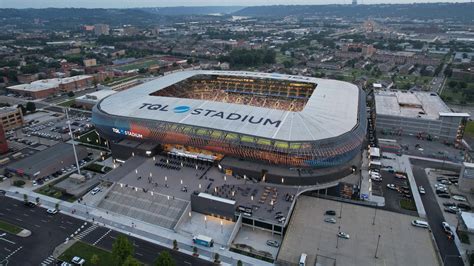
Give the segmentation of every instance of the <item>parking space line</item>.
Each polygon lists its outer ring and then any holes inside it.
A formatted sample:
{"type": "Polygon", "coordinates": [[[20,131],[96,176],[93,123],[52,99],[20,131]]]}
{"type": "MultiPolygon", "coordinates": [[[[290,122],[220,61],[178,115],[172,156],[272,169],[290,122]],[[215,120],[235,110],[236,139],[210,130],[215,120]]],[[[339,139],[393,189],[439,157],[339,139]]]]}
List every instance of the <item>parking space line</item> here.
{"type": "Polygon", "coordinates": [[[46,220],[41,220],[41,222],[45,223],[49,222],[46,220]]]}
{"type": "Polygon", "coordinates": [[[9,243],[15,245],[13,244],[17,244],[14,242],[4,238],[0,238],[0,240],[2,240],[9,243]]]}
{"type": "Polygon", "coordinates": [[[19,218],[15,218],[16,220],[22,222],[23,220],[19,218]]]}
{"type": "Polygon", "coordinates": [[[22,214],[26,217],[29,217],[29,215],[25,213],[22,214]]]}
{"type": "Polygon", "coordinates": [[[63,226],[58,226],[63,229],[67,229],[67,228],[63,226]]]}
{"type": "Polygon", "coordinates": [[[139,256],[143,256],[143,254],[136,252],[135,254],[139,256]]]}

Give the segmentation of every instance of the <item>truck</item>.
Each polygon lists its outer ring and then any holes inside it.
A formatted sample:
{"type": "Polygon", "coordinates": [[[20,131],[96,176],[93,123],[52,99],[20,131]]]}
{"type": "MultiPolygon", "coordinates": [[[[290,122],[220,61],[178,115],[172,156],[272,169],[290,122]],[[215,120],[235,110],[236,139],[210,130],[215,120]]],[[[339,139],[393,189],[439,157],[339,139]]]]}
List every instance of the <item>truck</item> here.
{"type": "Polygon", "coordinates": [[[193,243],[201,245],[208,247],[212,247],[214,243],[213,239],[210,237],[202,235],[196,235],[198,236],[193,236],[193,243]]]}

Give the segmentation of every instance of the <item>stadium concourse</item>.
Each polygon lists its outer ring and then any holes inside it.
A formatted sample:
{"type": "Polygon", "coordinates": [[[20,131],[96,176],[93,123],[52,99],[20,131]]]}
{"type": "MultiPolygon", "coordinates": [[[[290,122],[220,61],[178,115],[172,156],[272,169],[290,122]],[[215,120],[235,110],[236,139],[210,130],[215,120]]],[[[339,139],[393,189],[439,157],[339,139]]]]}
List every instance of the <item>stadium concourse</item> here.
{"type": "Polygon", "coordinates": [[[93,122],[102,137],[108,139],[114,158],[124,161],[134,155],[149,157],[160,154],[178,156],[211,162],[222,167],[230,175],[249,178],[261,182],[294,185],[316,185],[332,177],[334,181],[355,172],[360,164],[361,151],[365,136],[366,126],[365,93],[356,86],[346,82],[305,77],[275,74],[225,71],[183,71],[164,76],[105,98],[98,103],[93,110],[93,122]],[[241,164],[225,163],[240,160],[241,164]],[[343,111],[339,106],[345,106],[343,111]]]}

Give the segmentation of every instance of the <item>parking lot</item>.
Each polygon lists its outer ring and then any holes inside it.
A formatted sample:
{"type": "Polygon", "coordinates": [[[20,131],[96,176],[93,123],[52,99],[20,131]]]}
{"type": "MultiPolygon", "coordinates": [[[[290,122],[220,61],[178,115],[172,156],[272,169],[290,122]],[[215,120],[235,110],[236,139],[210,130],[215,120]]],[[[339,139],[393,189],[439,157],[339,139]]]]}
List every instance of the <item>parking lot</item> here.
{"type": "Polygon", "coordinates": [[[438,265],[437,257],[428,230],[412,226],[411,222],[417,217],[381,210],[376,211],[372,208],[317,198],[301,196],[298,201],[278,255],[277,262],[296,264],[302,253],[307,253],[306,265],[315,265],[315,262],[330,261],[337,265],[438,265]],[[339,238],[337,232],[343,232],[349,234],[349,239],[339,238]],[[336,210],[336,216],[325,215],[326,210],[336,210]],[[323,222],[328,217],[336,218],[336,223],[323,222]],[[338,212],[342,205],[343,211],[340,219],[338,212]]]}

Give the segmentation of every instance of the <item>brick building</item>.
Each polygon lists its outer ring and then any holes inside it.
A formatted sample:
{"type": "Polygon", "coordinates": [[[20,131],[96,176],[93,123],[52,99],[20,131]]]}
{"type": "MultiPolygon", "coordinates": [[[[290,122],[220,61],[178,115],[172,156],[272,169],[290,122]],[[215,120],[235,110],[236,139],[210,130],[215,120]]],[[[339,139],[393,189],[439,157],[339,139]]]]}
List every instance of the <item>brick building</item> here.
{"type": "Polygon", "coordinates": [[[0,109],[0,119],[3,130],[9,130],[21,127],[22,126],[24,122],[22,113],[20,108],[14,107],[3,107],[1,108],[0,109]]]}

